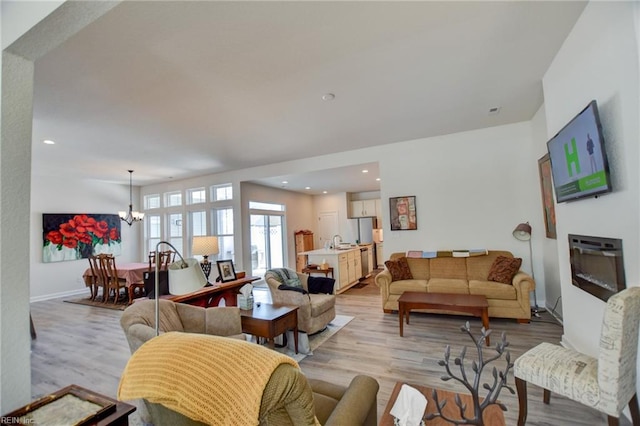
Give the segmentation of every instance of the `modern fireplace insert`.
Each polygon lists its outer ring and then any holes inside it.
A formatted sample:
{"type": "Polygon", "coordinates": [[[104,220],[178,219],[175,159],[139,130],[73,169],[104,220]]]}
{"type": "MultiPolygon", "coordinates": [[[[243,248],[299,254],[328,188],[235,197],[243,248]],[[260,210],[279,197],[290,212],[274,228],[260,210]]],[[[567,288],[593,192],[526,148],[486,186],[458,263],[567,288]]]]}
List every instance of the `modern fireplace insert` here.
{"type": "Polygon", "coordinates": [[[617,239],[569,234],[569,243],[572,284],[605,301],[614,294],[624,289],[626,285],[624,270],[622,239],[617,239]]]}

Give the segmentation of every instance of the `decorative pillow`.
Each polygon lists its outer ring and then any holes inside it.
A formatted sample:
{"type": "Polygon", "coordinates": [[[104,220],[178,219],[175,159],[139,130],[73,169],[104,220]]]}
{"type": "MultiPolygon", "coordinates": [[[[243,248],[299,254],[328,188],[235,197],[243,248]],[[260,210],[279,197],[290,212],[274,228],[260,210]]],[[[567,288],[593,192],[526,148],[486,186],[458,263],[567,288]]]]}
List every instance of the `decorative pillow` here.
{"type": "Polygon", "coordinates": [[[392,276],[392,281],[404,280],[409,279],[413,279],[406,257],[402,257],[395,261],[391,260],[386,261],[385,265],[390,272],[392,276]]]}
{"type": "Polygon", "coordinates": [[[489,271],[487,280],[494,281],[506,284],[512,284],[512,279],[519,270],[522,262],[522,258],[511,258],[503,256],[498,256],[493,263],[489,271]]]}

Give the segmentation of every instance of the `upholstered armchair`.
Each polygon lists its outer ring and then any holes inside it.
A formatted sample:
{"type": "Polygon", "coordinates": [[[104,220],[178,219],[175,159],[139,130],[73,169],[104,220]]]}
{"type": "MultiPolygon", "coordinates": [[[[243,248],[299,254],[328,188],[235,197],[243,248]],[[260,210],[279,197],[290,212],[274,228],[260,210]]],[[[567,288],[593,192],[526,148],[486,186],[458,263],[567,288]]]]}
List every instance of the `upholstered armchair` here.
{"type": "Polygon", "coordinates": [[[298,278],[305,293],[300,291],[278,289],[283,283],[278,275],[272,271],[267,271],[264,278],[269,288],[273,304],[281,304],[298,306],[298,329],[309,334],[313,334],[322,330],[335,318],[335,294],[316,294],[308,293],[309,289],[308,284],[308,276],[289,269],[285,271],[291,276],[298,278]]]}
{"type": "Polygon", "coordinates": [[[600,344],[598,356],[594,357],[560,346],[548,343],[541,343],[518,358],[514,364],[514,372],[519,401],[518,426],[524,426],[527,418],[527,383],[532,383],[543,388],[543,403],[549,404],[551,391],[596,409],[607,414],[609,426],[618,425],[620,414],[628,404],[634,425],[640,425],[640,414],[636,392],[636,364],[639,326],[640,320],[640,287],[632,287],[615,294],[608,300],[604,315],[600,337],[600,344]]]}
{"type": "Polygon", "coordinates": [[[133,355],[124,370],[118,391],[118,398],[124,400],[143,398],[150,415],[150,422],[157,426],[193,426],[207,424],[245,424],[289,426],[324,425],[329,426],[360,425],[373,426],[377,424],[377,394],[379,386],[376,380],[367,376],[356,376],[347,387],[306,378],[292,358],[254,343],[221,337],[187,333],[166,333],[145,343],[133,355]]]}
{"type": "MultiPolygon", "coordinates": [[[[207,334],[244,339],[239,309],[235,307],[219,307],[205,308],[159,299],[160,332],[174,331],[207,334]]],[[[146,299],[137,301],[125,309],[120,319],[120,323],[124,331],[132,353],[136,351],[143,343],[155,336],[155,300],[146,299]]]]}

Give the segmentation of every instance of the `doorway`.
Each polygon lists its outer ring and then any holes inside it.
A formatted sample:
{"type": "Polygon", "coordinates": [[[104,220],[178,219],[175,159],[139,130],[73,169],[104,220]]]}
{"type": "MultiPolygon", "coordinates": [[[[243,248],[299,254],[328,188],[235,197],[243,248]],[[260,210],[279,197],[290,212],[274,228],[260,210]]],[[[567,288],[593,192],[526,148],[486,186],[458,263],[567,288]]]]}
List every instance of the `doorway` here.
{"type": "Polygon", "coordinates": [[[285,251],[285,227],[284,206],[278,205],[272,205],[279,209],[275,211],[264,211],[265,204],[260,203],[260,209],[251,208],[253,203],[250,203],[250,229],[251,241],[250,245],[251,251],[251,276],[263,276],[268,269],[284,267],[285,251]]]}

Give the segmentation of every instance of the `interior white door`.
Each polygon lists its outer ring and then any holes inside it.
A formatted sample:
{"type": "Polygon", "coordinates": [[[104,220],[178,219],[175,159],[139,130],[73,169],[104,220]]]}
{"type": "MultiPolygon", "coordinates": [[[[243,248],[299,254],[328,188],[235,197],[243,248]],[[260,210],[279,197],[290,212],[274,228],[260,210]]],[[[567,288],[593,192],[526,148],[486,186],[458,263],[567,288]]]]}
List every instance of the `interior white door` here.
{"type": "Polygon", "coordinates": [[[339,233],[338,220],[337,218],[338,216],[336,211],[330,211],[326,212],[320,212],[318,218],[318,248],[325,248],[325,243],[331,244],[331,240],[333,236],[339,233]]]}

